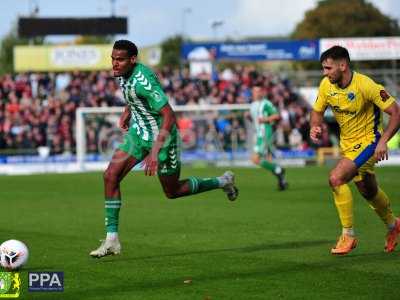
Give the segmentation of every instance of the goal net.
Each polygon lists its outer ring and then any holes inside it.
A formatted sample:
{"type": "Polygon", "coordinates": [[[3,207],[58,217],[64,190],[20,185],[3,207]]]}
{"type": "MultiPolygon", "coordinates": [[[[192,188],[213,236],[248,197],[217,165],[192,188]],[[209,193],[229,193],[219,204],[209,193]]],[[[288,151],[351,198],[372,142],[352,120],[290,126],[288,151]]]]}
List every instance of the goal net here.
{"type": "MultiPolygon", "coordinates": [[[[176,106],[172,109],[176,112],[177,123],[181,138],[181,159],[183,164],[241,165],[250,165],[250,155],[253,143],[252,138],[252,124],[248,116],[250,104],[236,104],[234,105],[199,105],[176,106]]],[[[98,165],[97,169],[104,168],[104,164],[108,162],[116,148],[122,141],[124,133],[118,128],[118,121],[124,107],[83,107],[76,110],[76,142],[77,162],[80,170],[90,170],[92,165],[98,165]]]]}

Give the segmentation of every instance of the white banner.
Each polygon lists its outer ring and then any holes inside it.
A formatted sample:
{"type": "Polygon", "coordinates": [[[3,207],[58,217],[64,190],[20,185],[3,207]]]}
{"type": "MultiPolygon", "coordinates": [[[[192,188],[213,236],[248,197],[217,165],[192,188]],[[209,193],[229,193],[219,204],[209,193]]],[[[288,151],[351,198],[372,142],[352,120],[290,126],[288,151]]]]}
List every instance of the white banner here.
{"type": "Polygon", "coordinates": [[[99,45],[57,45],[19,46],[14,46],[14,69],[16,72],[35,71],[42,71],[46,72],[53,71],[82,70],[109,70],[111,67],[111,62],[110,55],[112,51],[112,44],[103,44],[99,45]]]}
{"type": "Polygon", "coordinates": [[[350,56],[351,60],[355,61],[366,60],[393,60],[400,59],[400,37],[370,37],[365,38],[328,38],[320,39],[320,54],[329,48],[335,45],[339,45],[344,47],[348,49],[350,56]]]}
{"type": "Polygon", "coordinates": [[[73,65],[74,66],[90,66],[98,64],[102,57],[100,51],[96,47],[90,46],[65,46],[63,47],[55,47],[50,50],[50,60],[55,66],[60,67],[69,66],[73,65]]]}

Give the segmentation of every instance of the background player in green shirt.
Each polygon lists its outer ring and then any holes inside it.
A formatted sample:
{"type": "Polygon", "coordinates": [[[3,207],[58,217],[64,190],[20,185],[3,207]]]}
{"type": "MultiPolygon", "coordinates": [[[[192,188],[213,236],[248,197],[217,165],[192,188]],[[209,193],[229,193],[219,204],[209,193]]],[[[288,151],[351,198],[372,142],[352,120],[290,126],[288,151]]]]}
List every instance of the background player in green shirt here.
{"type": "Polygon", "coordinates": [[[272,172],[277,177],[279,190],[285,190],[288,186],[284,173],[285,173],[284,169],[272,161],[274,154],[273,133],[273,124],[281,118],[276,108],[268,99],[264,97],[264,92],[261,86],[254,86],[252,89],[252,101],[250,110],[250,114],[253,121],[255,132],[254,140],[255,140],[254,152],[252,158],[253,163],[259,165],[263,168],[272,172]]]}
{"type": "Polygon", "coordinates": [[[118,77],[126,104],[125,109],[119,120],[119,127],[126,132],[123,142],[115,152],[104,174],[105,200],[106,239],[97,249],[92,251],[90,255],[98,258],[108,255],[119,254],[121,247],[118,236],[118,224],[121,199],[120,183],[123,179],[134,166],[142,162],[145,174],[151,176],[157,173],[165,195],[171,199],[203,192],[219,188],[223,189],[229,200],[234,201],[239,193],[234,184],[234,174],[228,170],[221,177],[202,178],[190,177],[186,179],[180,180],[180,138],[176,126],[176,117],[156,76],[151,69],[137,62],[138,49],[134,43],[126,40],[119,40],[114,43],[111,57],[114,76],[118,77]]]}

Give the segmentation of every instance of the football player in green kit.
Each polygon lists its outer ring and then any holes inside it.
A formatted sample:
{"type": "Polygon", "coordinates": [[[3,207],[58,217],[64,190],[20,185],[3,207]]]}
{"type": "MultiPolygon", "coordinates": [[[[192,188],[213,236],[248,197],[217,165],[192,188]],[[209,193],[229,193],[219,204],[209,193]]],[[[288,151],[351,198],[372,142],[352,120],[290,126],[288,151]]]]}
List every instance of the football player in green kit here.
{"type": "Polygon", "coordinates": [[[285,172],[283,168],[277,164],[273,162],[274,147],[273,142],[273,125],[275,122],[280,120],[280,116],[276,108],[269,100],[265,98],[262,87],[258,86],[254,86],[252,89],[252,101],[250,109],[250,114],[253,121],[255,132],[255,139],[254,152],[252,158],[253,163],[269,171],[278,178],[278,190],[287,190],[288,184],[285,178],[285,172]]]}
{"type": "Polygon", "coordinates": [[[234,174],[228,171],[219,177],[202,178],[192,177],[185,179],[180,179],[180,170],[181,164],[179,156],[180,152],[179,145],[180,138],[176,125],[176,117],[160,84],[157,77],[151,69],[142,64],[137,62],[138,49],[135,44],[127,40],[118,40],[114,44],[111,56],[114,76],[118,78],[126,103],[126,107],[119,120],[119,127],[126,132],[122,143],[115,152],[112,159],[104,173],[106,237],[98,249],[91,251],[90,256],[98,258],[121,253],[121,247],[118,236],[118,229],[119,213],[121,205],[121,198],[120,183],[132,168],[139,163],[143,163],[145,175],[152,176],[157,174],[166,197],[172,199],[204,192],[215,189],[222,189],[230,201],[237,199],[238,191],[234,183],[234,174]]]}

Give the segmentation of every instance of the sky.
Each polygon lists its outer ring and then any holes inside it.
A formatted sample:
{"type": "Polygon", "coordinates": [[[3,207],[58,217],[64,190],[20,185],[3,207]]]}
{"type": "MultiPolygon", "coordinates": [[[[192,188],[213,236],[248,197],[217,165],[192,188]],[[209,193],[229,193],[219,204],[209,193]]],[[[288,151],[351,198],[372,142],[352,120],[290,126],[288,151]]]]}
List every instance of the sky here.
{"type": "MultiPolygon", "coordinates": [[[[39,7],[39,17],[79,17],[110,16],[113,5],[116,16],[128,16],[128,34],[116,37],[130,39],[140,47],[154,45],[175,34],[182,34],[193,39],[211,40],[229,37],[235,39],[240,39],[247,36],[284,36],[290,34],[303,18],[306,11],[315,8],[318,2],[317,0],[180,0],[155,0],[151,1],[141,0],[71,0],[65,1],[43,0],[0,0],[0,40],[10,31],[15,24],[19,16],[28,16],[35,6],[39,7]],[[211,24],[219,21],[222,24],[213,29],[211,24]]],[[[400,9],[399,0],[366,0],[372,3],[384,13],[400,21],[400,9]]],[[[72,37],[61,37],[49,36],[49,40],[54,42],[72,39],[72,37]]]]}

